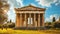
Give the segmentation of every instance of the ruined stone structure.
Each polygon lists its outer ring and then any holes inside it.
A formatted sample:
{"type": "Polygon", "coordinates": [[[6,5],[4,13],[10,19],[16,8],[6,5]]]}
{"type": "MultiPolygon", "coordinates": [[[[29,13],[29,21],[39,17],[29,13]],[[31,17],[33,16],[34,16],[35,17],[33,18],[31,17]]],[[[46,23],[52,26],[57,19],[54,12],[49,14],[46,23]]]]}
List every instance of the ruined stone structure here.
{"type": "Polygon", "coordinates": [[[45,10],[46,9],[37,7],[30,5],[28,6],[27,6],[19,8],[15,8],[16,16],[16,22],[15,27],[18,28],[26,28],[24,29],[29,28],[37,28],[43,26],[44,26],[44,18],[45,10]]]}

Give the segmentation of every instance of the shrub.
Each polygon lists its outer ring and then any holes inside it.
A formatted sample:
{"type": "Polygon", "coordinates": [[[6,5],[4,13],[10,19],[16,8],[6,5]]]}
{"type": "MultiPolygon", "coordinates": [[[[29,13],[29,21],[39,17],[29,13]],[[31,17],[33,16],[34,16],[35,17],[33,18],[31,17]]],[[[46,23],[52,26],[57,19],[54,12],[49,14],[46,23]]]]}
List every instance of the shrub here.
{"type": "Polygon", "coordinates": [[[10,28],[11,28],[15,27],[15,23],[13,23],[7,26],[10,28]]]}
{"type": "Polygon", "coordinates": [[[60,28],[60,23],[55,23],[54,26],[54,28],[60,28]]]}

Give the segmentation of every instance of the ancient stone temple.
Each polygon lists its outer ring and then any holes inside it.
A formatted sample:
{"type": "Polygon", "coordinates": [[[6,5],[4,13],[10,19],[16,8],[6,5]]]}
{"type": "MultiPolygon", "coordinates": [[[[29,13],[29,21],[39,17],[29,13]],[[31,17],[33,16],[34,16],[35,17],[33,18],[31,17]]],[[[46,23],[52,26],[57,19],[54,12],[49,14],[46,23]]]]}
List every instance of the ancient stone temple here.
{"type": "Polygon", "coordinates": [[[44,18],[45,10],[46,9],[37,7],[30,5],[28,6],[27,6],[19,8],[15,8],[16,16],[16,22],[15,27],[18,28],[26,28],[24,29],[29,28],[37,28],[43,26],[44,26],[44,18]]]}

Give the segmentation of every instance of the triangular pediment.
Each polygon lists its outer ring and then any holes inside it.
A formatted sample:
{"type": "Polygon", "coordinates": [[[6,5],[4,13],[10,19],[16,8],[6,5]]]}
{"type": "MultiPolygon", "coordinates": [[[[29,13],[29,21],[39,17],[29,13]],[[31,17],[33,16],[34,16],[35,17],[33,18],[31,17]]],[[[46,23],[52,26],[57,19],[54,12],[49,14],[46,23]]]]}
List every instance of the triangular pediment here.
{"type": "Polygon", "coordinates": [[[31,11],[40,10],[44,11],[46,9],[37,7],[30,5],[28,6],[23,7],[15,9],[19,11],[21,10],[21,11],[25,10],[26,12],[26,10],[30,11],[31,9],[31,11]]]}

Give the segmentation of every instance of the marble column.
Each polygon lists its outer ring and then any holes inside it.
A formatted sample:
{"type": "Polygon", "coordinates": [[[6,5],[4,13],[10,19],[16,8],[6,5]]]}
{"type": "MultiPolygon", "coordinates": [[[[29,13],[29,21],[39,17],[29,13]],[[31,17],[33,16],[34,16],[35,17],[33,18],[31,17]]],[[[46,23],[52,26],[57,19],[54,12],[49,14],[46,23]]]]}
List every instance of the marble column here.
{"type": "Polygon", "coordinates": [[[35,12],[34,15],[34,27],[37,27],[36,16],[35,12]]]}
{"type": "Polygon", "coordinates": [[[31,18],[31,13],[29,13],[29,19],[28,24],[29,22],[28,27],[32,27],[31,18]]]}
{"type": "Polygon", "coordinates": [[[30,21],[30,25],[31,23],[31,12],[29,15],[30,21]]]}
{"type": "Polygon", "coordinates": [[[44,26],[44,14],[42,14],[42,26],[44,26]]]}
{"type": "Polygon", "coordinates": [[[21,28],[23,24],[22,23],[22,13],[20,13],[20,26],[21,28]]]}
{"type": "Polygon", "coordinates": [[[38,27],[40,27],[40,12],[38,15],[38,27]]]}
{"type": "Polygon", "coordinates": [[[26,28],[27,26],[27,14],[25,12],[25,24],[24,22],[26,28]]]}
{"type": "Polygon", "coordinates": [[[20,22],[19,19],[20,21],[19,16],[20,18],[19,14],[16,14],[16,25],[15,23],[16,27],[20,27],[20,22]]]}

